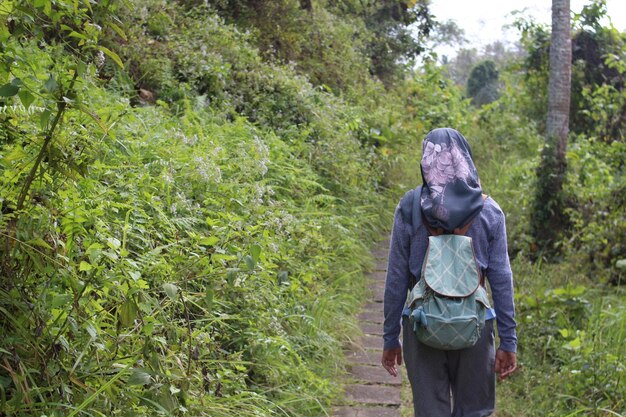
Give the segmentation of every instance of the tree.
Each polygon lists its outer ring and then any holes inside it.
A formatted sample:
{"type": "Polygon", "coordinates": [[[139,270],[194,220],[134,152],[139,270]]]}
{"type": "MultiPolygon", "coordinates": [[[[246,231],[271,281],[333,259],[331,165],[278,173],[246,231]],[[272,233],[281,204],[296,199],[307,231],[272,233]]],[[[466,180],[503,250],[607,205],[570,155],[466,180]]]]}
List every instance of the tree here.
{"type": "MultiPolygon", "coordinates": [[[[413,60],[426,50],[426,43],[435,24],[426,0],[379,0],[373,1],[351,0],[332,1],[294,0],[220,0],[210,2],[213,9],[228,21],[244,28],[254,27],[257,45],[265,57],[275,58],[285,63],[295,63],[301,72],[307,74],[314,83],[328,86],[335,90],[342,90],[346,83],[360,84],[362,80],[334,80],[333,69],[358,65],[367,65],[371,74],[389,86],[396,80],[401,79],[413,60]]],[[[188,8],[198,4],[200,0],[182,2],[188,8]]]]}
{"type": "Polygon", "coordinates": [[[549,251],[555,249],[550,246],[557,236],[565,229],[567,221],[564,211],[562,191],[566,168],[566,157],[567,139],[569,131],[569,118],[571,87],[571,58],[572,54],[570,28],[570,0],[552,0],[552,28],[550,50],[550,61],[548,88],[548,111],[545,138],[546,142],[543,150],[542,159],[537,175],[537,187],[532,225],[535,238],[540,247],[549,251]]]}
{"type": "Polygon", "coordinates": [[[467,82],[467,94],[472,100],[472,104],[479,106],[493,102],[498,98],[498,84],[499,74],[495,64],[492,60],[485,60],[473,67],[467,82]]]}
{"type": "Polygon", "coordinates": [[[553,0],[552,11],[552,31],[550,53],[549,91],[548,106],[548,113],[546,131],[546,138],[551,139],[557,139],[556,158],[560,165],[565,166],[565,154],[569,129],[569,114],[571,87],[571,58],[572,54],[570,30],[570,0],[553,0]]]}
{"type": "Polygon", "coordinates": [[[366,52],[369,56],[371,61],[371,73],[377,77],[387,85],[391,85],[396,80],[402,77],[406,65],[426,50],[426,42],[429,38],[435,23],[426,0],[381,0],[372,2],[360,2],[360,13],[366,26],[372,35],[368,44],[366,52]]]}

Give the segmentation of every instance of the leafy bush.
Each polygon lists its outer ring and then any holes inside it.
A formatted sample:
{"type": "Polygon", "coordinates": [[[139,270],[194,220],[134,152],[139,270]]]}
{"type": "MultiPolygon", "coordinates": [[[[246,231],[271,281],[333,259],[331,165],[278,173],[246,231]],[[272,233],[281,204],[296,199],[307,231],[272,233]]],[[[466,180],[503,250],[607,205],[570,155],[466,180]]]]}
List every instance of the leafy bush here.
{"type": "Polygon", "coordinates": [[[626,157],[626,143],[622,142],[607,143],[581,138],[571,146],[569,154],[570,168],[570,177],[568,191],[576,200],[568,214],[573,223],[571,244],[574,255],[583,257],[584,262],[589,264],[598,280],[618,283],[621,276],[616,264],[620,259],[626,259],[626,223],[624,216],[626,181],[623,170],[623,162],[626,157]]]}
{"type": "Polygon", "coordinates": [[[496,100],[498,96],[498,82],[499,74],[496,68],[495,63],[491,60],[485,60],[473,67],[467,82],[467,95],[472,98],[472,104],[479,106],[490,103],[496,100]]]}
{"type": "MultiPolygon", "coordinates": [[[[140,415],[323,415],[337,389],[336,375],[343,363],[342,342],[354,332],[351,315],[363,292],[362,272],[369,264],[366,237],[380,228],[379,160],[375,148],[367,141],[364,110],[316,88],[288,68],[263,63],[245,36],[212,15],[195,17],[170,14],[169,4],[153,3],[159,11],[127,34],[119,27],[107,33],[106,43],[114,37],[129,38],[129,70],[140,86],[163,92],[156,106],[136,107],[133,80],[122,70],[41,40],[1,37],[3,49],[21,63],[1,72],[4,101],[11,105],[31,101],[24,109],[0,114],[3,140],[0,146],[2,213],[0,219],[2,274],[0,281],[0,333],[0,411],[10,415],[140,415]],[[200,42],[187,45],[172,25],[198,29],[200,42]],[[193,67],[198,61],[185,59],[206,56],[206,67],[193,67]],[[21,90],[45,92],[30,100],[21,90]],[[202,51],[203,41],[214,50],[202,51]]],[[[120,60],[114,52],[104,47],[111,62],[120,60]]],[[[23,18],[15,8],[11,18],[23,18]]]]}
{"type": "MultiPolygon", "coordinates": [[[[273,134],[264,133],[243,120],[217,125],[207,111],[189,109],[178,119],[160,108],[132,109],[114,96],[91,87],[89,104],[98,103],[99,116],[117,122],[104,139],[99,138],[96,125],[81,119],[85,135],[94,141],[92,149],[82,149],[90,163],[84,175],[72,177],[55,174],[38,183],[33,193],[45,195],[43,202],[27,205],[27,214],[19,218],[15,240],[7,241],[11,252],[3,252],[8,274],[2,284],[3,334],[8,334],[1,346],[6,362],[4,410],[19,415],[39,411],[54,415],[65,415],[61,403],[108,414],[124,408],[127,413],[177,413],[186,409],[198,415],[228,415],[243,407],[314,415],[328,404],[322,401],[334,390],[328,373],[341,359],[340,341],[346,328],[337,325],[337,314],[349,314],[359,292],[355,277],[364,268],[366,248],[359,237],[367,218],[361,218],[367,199],[349,207],[325,192],[315,171],[273,134]],[[107,397],[92,397],[89,387],[107,387],[107,397]],[[41,397],[56,399],[57,407],[35,399],[41,397]]],[[[71,136],[76,127],[71,110],[59,136],[71,136]]],[[[2,155],[13,155],[18,148],[4,145],[2,155]]],[[[13,196],[11,183],[3,184],[13,196]]]]}
{"type": "Polygon", "coordinates": [[[623,339],[626,334],[626,319],[623,292],[614,293],[595,288],[592,283],[577,275],[576,266],[533,266],[519,258],[514,264],[519,290],[517,297],[521,371],[510,383],[500,385],[498,415],[506,416],[561,415],[622,415],[625,404],[623,381],[626,374],[626,369],[622,364],[625,353],[623,339]]]}

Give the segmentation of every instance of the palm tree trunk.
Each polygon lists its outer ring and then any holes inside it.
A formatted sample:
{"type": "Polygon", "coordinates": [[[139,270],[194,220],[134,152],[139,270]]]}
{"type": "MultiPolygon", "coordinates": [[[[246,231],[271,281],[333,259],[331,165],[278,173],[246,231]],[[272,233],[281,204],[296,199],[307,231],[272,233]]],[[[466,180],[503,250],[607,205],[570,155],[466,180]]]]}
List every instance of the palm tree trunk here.
{"type": "Polygon", "coordinates": [[[571,64],[572,56],[570,26],[570,0],[552,0],[552,28],[550,52],[549,96],[546,137],[557,139],[556,160],[565,164],[565,155],[567,144],[567,137],[569,130],[569,119],[571,87],[571,64]]]}
{"type": "Polygon", "coordinates": [[[566,172],[566,159],[567,139],[569,131],[569,115],[571,88],[571,63],[570,0],[552,0],[552,31],[550,49],[550,62],[548,92],[548,110],[546,130],[546,141],[537,175],[537,186],[532,221],[533,234],[536,242],[540,248],[550,253],[554,253],[554,244],[567,227],[567,219],[564,213],[564,199],[562,194],[563,184],[566,172]]]}

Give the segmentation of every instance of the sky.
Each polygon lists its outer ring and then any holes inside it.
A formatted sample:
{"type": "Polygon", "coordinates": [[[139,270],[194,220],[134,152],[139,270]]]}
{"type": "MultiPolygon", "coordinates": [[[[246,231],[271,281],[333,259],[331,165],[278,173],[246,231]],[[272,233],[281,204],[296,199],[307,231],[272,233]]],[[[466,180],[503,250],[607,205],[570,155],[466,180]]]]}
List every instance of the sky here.
{"type": "MultiPolygon", "coordinates": [[[[498,40],[511,43],[519,39],[519,33],[513,28],[503,29],[504,26],[513,22],[515,18],[511,13],[516,10],[524,11],[524,15],[531,16],[539,23],[551,24],[551,0],[519,0],[515,1],[499,0],[431,0],[430,9],[438,21],[454,20],[465,32],[465,37],[470,42],[463,47],[480,47],[498,40]]],[[[626,31],[626,0],[607,0],[608,15],[615,27],[621,31],[626,31]]],[[[570,0],[570,7],[575,13],[579,13],[585,5],[589,4],[590,0],[570,0]]],[[[455,47],[440,47],[435,50],[441,55],[454,56],[455,47]]]]}

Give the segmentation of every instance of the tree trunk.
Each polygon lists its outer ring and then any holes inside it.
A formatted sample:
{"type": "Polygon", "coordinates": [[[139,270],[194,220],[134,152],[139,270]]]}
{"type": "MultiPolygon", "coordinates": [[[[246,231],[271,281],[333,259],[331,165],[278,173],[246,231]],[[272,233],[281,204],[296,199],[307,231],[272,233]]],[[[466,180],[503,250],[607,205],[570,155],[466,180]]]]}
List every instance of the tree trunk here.
{"type": "Polygon", "coordinates": [[[556,160],[565,164],[565,156],[569,126],[570,97],[571,93],[571,63],[572,57],[570,27],[570,0],[552,0],[552,28],[550,54],[549,95],[546,137],[550,140],[556,140],[556,160]]]}
{"type": "Polygon", "coordinates": [[[537,186],[532,221],[533,234],[538,247],[554,254],[554,244],[567,226],[567,219],[564,213],[564,204],[562,192],[566,169],[566,157],[567,139],[569,131],[569,115],[571,88],[571,65],[570,0],[552,0],[552,29],[550,49],[550,61],[548,93],[548,110],[546,130],[546,141],[537,175],[537,186]]]}

